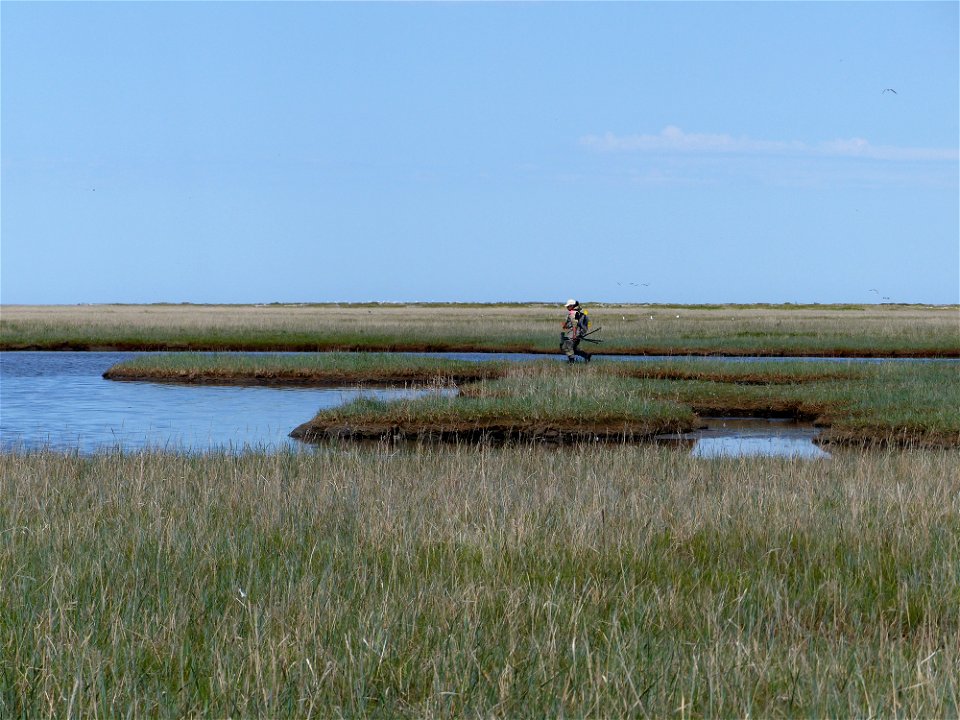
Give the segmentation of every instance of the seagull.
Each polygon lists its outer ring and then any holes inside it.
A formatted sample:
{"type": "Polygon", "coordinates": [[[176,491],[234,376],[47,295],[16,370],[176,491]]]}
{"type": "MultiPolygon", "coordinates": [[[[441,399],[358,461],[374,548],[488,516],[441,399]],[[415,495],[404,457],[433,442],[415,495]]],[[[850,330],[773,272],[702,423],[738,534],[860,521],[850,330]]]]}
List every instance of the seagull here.
{"type": "Polygon", "coordinates": [[[887,88],[882,91],[882,94],[885,94],[887,92],[891,92],[894,94],[898,94],[896,90],[892,88],[887,88]]]}
{"type": "Polygon", "coordinates": [[[873,292],[878,294],[879,296],[879,291],[876,289],[869,289],[870,292],[873,292]]]}

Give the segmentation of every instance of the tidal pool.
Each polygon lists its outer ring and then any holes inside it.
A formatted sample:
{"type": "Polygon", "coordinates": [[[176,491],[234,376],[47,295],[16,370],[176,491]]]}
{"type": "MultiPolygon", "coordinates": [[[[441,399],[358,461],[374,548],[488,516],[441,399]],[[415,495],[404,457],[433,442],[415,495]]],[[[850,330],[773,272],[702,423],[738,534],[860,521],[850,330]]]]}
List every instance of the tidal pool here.
{"type": "Polygon", "coordinates": [[[820,431],[811,424],[788,419],[742,418],[704,418],[705,428],[689,433],[658,436],[657,442],[684,444],[691,447],[691,456],[705,458],[770,456],[806,459],[827,459],[831,455],[813,442],[820,431]]]}

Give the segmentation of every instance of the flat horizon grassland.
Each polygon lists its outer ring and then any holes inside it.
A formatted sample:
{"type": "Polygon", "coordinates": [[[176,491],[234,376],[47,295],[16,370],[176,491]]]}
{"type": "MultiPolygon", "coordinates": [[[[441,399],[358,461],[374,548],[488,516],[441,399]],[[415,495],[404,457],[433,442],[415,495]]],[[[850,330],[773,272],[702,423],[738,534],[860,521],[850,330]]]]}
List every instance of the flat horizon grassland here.
{"type": "Polygon", "coordinates": [[[402,447],[327,444],[306,452],[225,454],[105,453],[88,457],[47,452],[0,454],[0,716],[7,718],[111,716],[314,717],[957,717],[960,709],[960,455],[956,450],[838,451],[827,462],[768,458],[705,460],[653,446],[495,447],[478,445],[402,447]]]}
{"type": "MultiPolygon", "coordinates": [[[[563,308],[549,304],[374,304],[168,305],[4,306],[0,309],[0,350],[31,349],[212,350],[364,350],[557,352],[563,308]]],[[[646,354],[960,356],[960,307],[912,305],[720,305],[703,306],[608,304],[586,304],[594,327],[602,326],[603,344],[592,347],[600,352],[646,354]]]]}

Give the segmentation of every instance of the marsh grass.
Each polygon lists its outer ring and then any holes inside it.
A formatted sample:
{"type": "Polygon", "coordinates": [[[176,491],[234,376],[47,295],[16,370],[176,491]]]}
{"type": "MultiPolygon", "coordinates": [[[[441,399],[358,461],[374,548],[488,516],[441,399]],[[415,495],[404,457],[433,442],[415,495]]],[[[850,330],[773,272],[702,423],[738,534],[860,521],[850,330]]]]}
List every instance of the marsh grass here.
{"type": "MultiPolygon", "coordinates": [[[[636,382],[614,376],[605,377],[605,382],[591,382],[591,375],[557,372],[557,363],[541,363],[511,367],[504,378],[463,385],[459,396],[425,395],[412,402],[385,402],[367,399],[347,404],[319,414],[307,427],[313,428],[319,425],[339,436],[360,437],[400,436],[420,438],[437,435],[451,439],[485,437],[496,439],[538,438],[551,440],[596,439],[634,439],[664,432],[677,432],[696,426],[696,418],[689,408],[668,400],[661,400],[644,395],[636,382]]],[[[294,437],[305,437],[295,430],[294,437]]]]}
{"type": "MultiPolygon", "coordinates": [[[[363,350],[367,351],[430,350],[556,352],[563,311],[558,306],[534,303],[510,305],[379,304],[230,306],[195,305],[3,306],[0,310],[0,349],[245,350],[363,350]]],[[[589,306],[594,327],[602,326],[603,352],[650,354],[883,355],[960,356],[960,309],[955,306],[776,306],[748,305],[689,306],[600,304],[589,306]]]]}
{"type": "Polygon", "coordinates": [[[184,352],[139,356],[113,366],[104,373],[105,378],[115,380],[145,380],[175,382],[240,383],[337,385],[350,384],[401,384],[408,383],[445,384],[500,376],[506,372],[507,363],[490,361],[482,363],[441,358],[389,353],[308,353],[289,355],[272,353],[260,354],[184,352]]]}
{"type": "Polygon", "coordinates": [[[531,438],[556,433],[570,441],[593,437],[635,439],[697,428],[697,416],[731,415],[811,419],[826,427],[821,441],[854,444],[886,444],[960,447],[960,369],[956,365],[932,363],[912,365],[889,363],[838,365],[834,363],[744,363],[703,359],[651,364],[623,362],[570,367],[563,363],[541,362],[502,366],[503,375],[461,385],[459,397],[423,397],[386,403],[362,401],[323,411],[293,432],[296,437],[311,440],[333,435],[421,437],[441,433],[470,436],[486,432],[531,438]]]}
{"type": "Polygon", "coordinates": [[[960,455],[956,451],[836,452],[829,463],[778,459],[700,460],[655,447],[494,448],[481,446],[387,448],[326,445],[313,452],[228,455],[110,454],[86,457],[47,453],[0,455],[0,716],[14,718],[107,716],[372,717],[956,716],[960,710],[960,455]]]}

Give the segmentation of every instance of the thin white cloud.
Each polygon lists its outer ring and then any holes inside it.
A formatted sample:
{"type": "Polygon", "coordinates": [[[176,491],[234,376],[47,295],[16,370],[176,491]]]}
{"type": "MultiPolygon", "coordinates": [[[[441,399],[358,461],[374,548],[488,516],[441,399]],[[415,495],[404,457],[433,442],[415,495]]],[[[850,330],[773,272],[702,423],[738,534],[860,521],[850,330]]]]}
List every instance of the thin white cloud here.
{"type": "Polygon", "coordinates": [[[785,156],[805,156],[905,161],[957,161],[960,155],[956,148],[922,148],[873,145],[863,138],[836,139],[812,145],[800,141],[766,140],[744,136],[736,137],[726,134],[688,133],[675,126],[667,126],[658,134],[618,135],[608,132],[602,135],[588,135],[581,138],[581,144],[603,152],[645,152],[654,153],[768,155],[785,156]]]}

